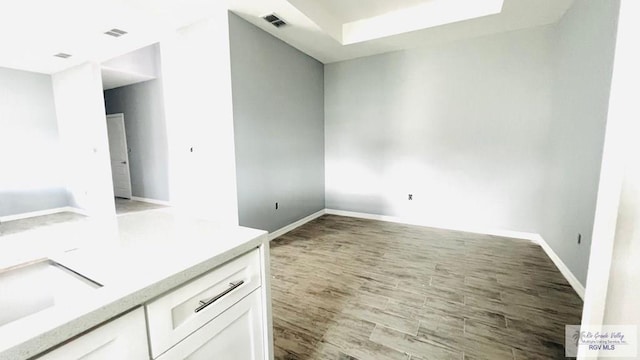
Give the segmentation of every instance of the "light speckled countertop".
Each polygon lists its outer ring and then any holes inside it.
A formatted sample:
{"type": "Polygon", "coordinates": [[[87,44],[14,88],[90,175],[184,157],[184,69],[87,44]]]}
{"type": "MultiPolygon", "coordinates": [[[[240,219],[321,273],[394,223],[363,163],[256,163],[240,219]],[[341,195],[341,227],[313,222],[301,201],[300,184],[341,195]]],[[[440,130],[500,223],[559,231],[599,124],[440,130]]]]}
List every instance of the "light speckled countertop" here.
{"type": "Polygon", "coordinates": [[[23,233],[0,237],[0,269],[37,258],[49,258],[103,285],[89,294],[52,307],[0,327],[0,359],[26,359],[98,325],[120,314],[138,306],[191,279],[268,241],[265,231],[241,227],[220,226],[212,222],[178,214],[170,209],[161,209],[123,215],[108,219],[92,219],[56,225],[23,233]]]}

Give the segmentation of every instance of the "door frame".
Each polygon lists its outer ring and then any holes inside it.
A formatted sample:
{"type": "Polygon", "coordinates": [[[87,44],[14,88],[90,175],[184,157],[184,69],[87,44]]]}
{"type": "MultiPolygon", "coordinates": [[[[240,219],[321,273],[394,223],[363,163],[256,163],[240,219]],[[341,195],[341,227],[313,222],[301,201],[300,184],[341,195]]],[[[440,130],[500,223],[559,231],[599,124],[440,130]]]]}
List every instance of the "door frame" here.
{"type": "MultiPolygon", "coordinates": [[[[130,163],[128,154],[129,150],[126,135],[126,128],[124,120],[124,113],[116,113],[112,114],[107,114],[106,116],[107,128],[110,120],[116,120],[121,121],[122,125],[124,141],[125,149],[126,166],[128,170],[128,182],[129,186],[128,187],[129,191],[128,195],[128,199],[132,199],[132,193],[131,174],[130,163]]],[[[115,195],[115,186],[114,188],[114,197],[120,197],[115,195]]],[[[111,157],[109,157],[109,158],[111,162],[111,157]]],[[[112,150],[109,148],[110,152],[112,150]]],[[[111,167],[113,172],[112,165],[111,167]]]]}

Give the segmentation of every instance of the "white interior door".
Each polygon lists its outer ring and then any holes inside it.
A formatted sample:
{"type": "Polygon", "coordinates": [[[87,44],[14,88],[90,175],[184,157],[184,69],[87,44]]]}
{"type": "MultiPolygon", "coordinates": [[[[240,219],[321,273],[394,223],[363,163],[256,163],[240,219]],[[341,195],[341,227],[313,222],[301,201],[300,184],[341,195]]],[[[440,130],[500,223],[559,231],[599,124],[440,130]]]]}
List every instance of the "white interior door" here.
{"type": "Polygon", "coordinates": [[[107,124],[109,144],[114,193],[116,197],[131,199],[132,194],[131,185],[128,151],[124,121],[124,114],[114,114],[112,115],[107,115],[107,124]]]}

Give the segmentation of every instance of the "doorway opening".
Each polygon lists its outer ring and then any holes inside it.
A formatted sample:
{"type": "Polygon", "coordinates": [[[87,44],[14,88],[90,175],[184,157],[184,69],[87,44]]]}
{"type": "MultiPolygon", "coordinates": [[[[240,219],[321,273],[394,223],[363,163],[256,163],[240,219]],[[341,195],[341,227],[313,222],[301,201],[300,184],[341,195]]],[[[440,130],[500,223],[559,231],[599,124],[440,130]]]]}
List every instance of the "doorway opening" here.
{"type": "Polygon", "coordinates": [[[105,62],[101,64],[107,127],[108,132],[115,207],[118,214],[149,210],[169,206],[168,165],[168,150],[164,104],[158,44],[153,44],[105,62]]]}

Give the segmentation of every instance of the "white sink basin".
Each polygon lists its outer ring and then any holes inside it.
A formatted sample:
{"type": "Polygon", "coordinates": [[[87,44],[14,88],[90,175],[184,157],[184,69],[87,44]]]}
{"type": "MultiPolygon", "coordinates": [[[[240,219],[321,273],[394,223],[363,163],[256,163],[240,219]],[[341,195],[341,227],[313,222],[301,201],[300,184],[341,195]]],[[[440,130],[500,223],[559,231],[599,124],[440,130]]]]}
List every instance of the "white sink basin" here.
{"type": "Polygon", "coordinates": [[[103,286],[75,272],[54,261],[46,259],[20,265],[6,269],[0,270],[0,326],[47,309],[57,304],[80,299],[83,295],[103,286]]]}

